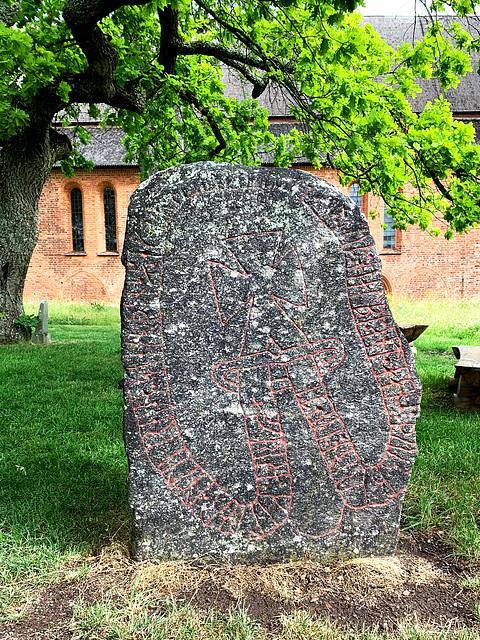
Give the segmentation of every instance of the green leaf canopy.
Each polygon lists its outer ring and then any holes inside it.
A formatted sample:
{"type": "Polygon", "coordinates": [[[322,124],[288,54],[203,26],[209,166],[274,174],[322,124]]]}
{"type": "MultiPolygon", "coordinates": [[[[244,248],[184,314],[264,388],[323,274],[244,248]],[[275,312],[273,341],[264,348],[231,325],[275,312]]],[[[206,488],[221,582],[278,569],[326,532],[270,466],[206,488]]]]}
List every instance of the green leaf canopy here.
{"type": "MultiPolygon", "coordinates": [[[[471,125],[454,119],[448,101],[443,97],[427,105],[420,115],[412,110],[410,101],[420,90],[418,78],[437,78],[443,91],[456,86],[459,78],[471,68],[471,52],[478,48],[477,34],[466,22],[438,17],[446,4],[437,0],[426,35],[417,42],[403,44],[396,52],[354,10],[357,0],[173,0],[123,2],[118,0],[0,0],[0,142],[3,150],[61,117],[65,126],[77,122],[80,105],[89,104],[90,115],[101,120],[103,126],[120,126],[125,130],[126,159],[139,162],[144,171],[205,159],[257,164],[267,152],[277,166],[287,166],[300,155],[317,167],[327,163],[338,170],[343,183],[358,181],[363,192],[371,191],[385,199],[400,229],[412,224],[438,234],[434,220],[442,214],[448,226],[441,231],[448,237],[477,225],[480,219],[480,154],[471,125]],[[268,131],[268,114],[256,98],[275,87],[282,92],[292,120],[298,123],[287,135],[276,138],[268,131]],[[237,99],[226,91],[225,72],[229,70],[249,83],[251,97],[237,99]]],[[[52,161],[62,160],[65,172],[85,163],[78,152],[64,144],[52,161]]],[[[86,142],[89,134],[77,125],[73,141],[86,142]]],[[[462,16],[472,10],[470,2],[455,5],[462,16]]]]}

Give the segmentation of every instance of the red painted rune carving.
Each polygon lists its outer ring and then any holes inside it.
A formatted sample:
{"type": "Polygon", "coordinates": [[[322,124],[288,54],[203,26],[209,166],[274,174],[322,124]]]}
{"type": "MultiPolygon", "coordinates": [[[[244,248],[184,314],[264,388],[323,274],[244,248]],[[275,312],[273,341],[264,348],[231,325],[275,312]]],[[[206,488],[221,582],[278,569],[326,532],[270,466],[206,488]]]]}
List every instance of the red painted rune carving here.
{"type": "MultiPolygon", "coordinates": [[[[301,263],[296,250],[292,247],[279,251],[282,239],[282,231],[274,231],[227,238],[225,242],[237,268],[215,261],[210,261],[210,270],[214,295],[221,324],[226,326],[243,307],[248,308],[245,330],[238,357],[232,360],[218,363],[211,373],[217,385],[229,392],[237,394],[245,417],[245,427],[257,478],[257,500],[268,512],[268,503],[280,499],[285,521],[292,518],[292,480],[288,456],[288,445],[283,431],[278,399],[288,391],[292,392],[316,439],[322,453],[341,447],[342,456],[350,439],[329,398],[321,376],[337,366],[345,357],[342,343],[335,339],[311,342],[287,312],[306,310],[308,303],[308,294],[301,263]],[[245,300],[238,299],[238,292],[249,292],[245,300]]],[[[335,465],[335,460],[330,457],[330,469],[335,465]]]]}
{"type": "MultiPolygon", "coordinates": [[[[210,260],[211,279],[220,322],[225,326],[246,306],[248,310],[244,336],[237,358],[216,364],[211,375],[218,386],[237,395],[245,417],[245,426],[257,478],[257,501],[268,511],[265,501],[282,498],[286,521],[295,519],[290,512],[293,496],[287,444],[282,428],[278,398],[287,390],[292,392],[299,407],[311,430],[331,475],[332,480],[345,505],[356,508],[387,503],[398,494],[383,476],[379,467],[369,470],[374,480],[374,495],[369,495],[366,482],[368,472],[356,451],[348,431],[329,397],[322,379],[324,374],[338,366],[344,358],[344,347],[339,339],[323,339],[311,342],[301,328],[290,316],[293,310],[302,311],[308,306],[308,294],[299,257],[294,247],[278,252],[282,241],[282,231],[242,235],[226,239],[225,243],[237,267],[210,260]],[[273,449],[276,457],[275,465],[265,459],[273,449]],[[245,299],[238,298],[238,292],[249,292],[245,299]]],[[[303,533],[315,535],[315,531],[308,531],[297,525],[303,533]]]]}
{"type": "MultiPolygon", "coordinates": [[[[144,323],[135,315],[131,322],[131,331],[135,338],[124,361],[127,371],[141,371],[141,381],[132,383],[128,391],[146,454],[173,493],[190,513],[207,527],[225,535],[240,532],[255,539],[264,538],[288,522],[301,533],[311,536],[325,536],[340,526],[344,508],[360,509],[388,504],[404,490],[411,470],[415,448],[413,427],[416,408],[402,401],[416,392],[398,338],[385,339],[384,334],[397,329],[383,326],[388,319],[385,304],[365,306],[356,281],[365,273],[368,283],[370,265],[365,263],[369,247],[352,248],[345,245],[348,294],[355,326],[381,393],[390,425],[390,433],[385,454],[377,464],[367,467],[361,459],[346,427],[329,395],[322,378],[344,360],[344,346],[337,338],[310,341],[299,321],[310,302],[301,261],[294,246],[285,246],[282,231],[267,231],[224,239],[227,255],[223,261],[209,260],[211,284],[220,323],[227,335],[235,326],[235,335],[240,335],[236,357],[215,364],[211,373],[216,386],[237,397],[242,412],[256,480],[256,496],[250,503],[239,502],[197,462],[182,435],[171,398],[167,365],[162,345],[158,345],[158,365],[143,364],[144,323]],[[302,521],[302,508],[296,508],[298,497],[295,488],[296,466],[289,456],[294,432],[305,427],[313,436],[312,443],[327,471],[319,480],[318,490],[322,491],[322,482],[330,483],[339,508],[323,522],[302,521]],[[153,403],[157,414],[152,420],[150,407],[153,403]]],[[[129,286],[154,300],[163,269],[153,263],[142,267],[139,261],[137,280],[130,276],[129,286]]]]}

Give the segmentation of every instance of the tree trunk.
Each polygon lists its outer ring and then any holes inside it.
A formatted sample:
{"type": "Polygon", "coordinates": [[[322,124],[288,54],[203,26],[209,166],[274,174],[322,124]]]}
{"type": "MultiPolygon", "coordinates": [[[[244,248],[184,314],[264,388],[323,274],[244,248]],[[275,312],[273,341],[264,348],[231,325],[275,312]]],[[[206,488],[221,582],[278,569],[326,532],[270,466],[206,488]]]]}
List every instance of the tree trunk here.
{"type": "Polygon", "coordinates": [[[0,151],[0,342],[18,342],[25,338],[23,331],[13,321],[23,314],[23,292],[26,275],[33,251],[37,242],[39,229],[38,212],[39,199],[46,180],[55,161],[68,155],[71,147],[66,136],[60,135],[46,127],[42,130],[30,130],[8,142],[0,151]]]}

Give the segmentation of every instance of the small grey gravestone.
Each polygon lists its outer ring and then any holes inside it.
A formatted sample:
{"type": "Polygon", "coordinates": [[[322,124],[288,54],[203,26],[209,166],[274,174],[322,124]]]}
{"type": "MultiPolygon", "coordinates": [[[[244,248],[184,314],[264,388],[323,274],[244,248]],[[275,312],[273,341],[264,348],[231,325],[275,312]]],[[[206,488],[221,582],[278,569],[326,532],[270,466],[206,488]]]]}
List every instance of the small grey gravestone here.
{"type": "Polygon", "coordinates": [[[39,320],[31,339],[32,343],[47,344],[51,344],[51,336],[48,330],[48,300],[42,300],[40,304],[38,316],[39,320]]]}
{"type": "Polygon", "coordinates": [[[122,342],[125,383],[124,435],[130,470],[130,503],[133,515],[133,554],[142,560],[223,558],[238,562],[298,559],[307,555],[316,560],[394,553],[397,543],[402,500],[416,454],[414,427],[418,413],[421,387],[407,343],[392,318],[383,289],[379,259],[363,213],[331,185],[302,171],[206,163],[171,168],[145,181],[131,199],[123,259],[127,271],[122,304],[122,342]]]}

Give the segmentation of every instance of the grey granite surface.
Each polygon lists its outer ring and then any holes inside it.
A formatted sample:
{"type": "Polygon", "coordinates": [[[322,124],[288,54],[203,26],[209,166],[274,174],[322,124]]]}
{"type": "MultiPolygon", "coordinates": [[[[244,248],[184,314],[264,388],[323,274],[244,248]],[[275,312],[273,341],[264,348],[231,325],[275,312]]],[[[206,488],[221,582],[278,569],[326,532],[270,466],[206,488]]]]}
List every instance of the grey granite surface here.
{"type": "Polygon", "coordinates": [[[152,559],[226,559],[237,562],[283,560],[308,555],[317,560],[392,553],[396,549],[402,500],[416,454],[414,427],[419,408],[420,384],[408,344],[394,323],[383,290],[380,262],[363,213],[333,186],[305,172],[211,163],[206,162],[169,169],[145,181],[131,199],[123,259],[127,272],[122,304],[122,342],[125,383],[124,435],[129,463],[134,556],[152,559]]]}

